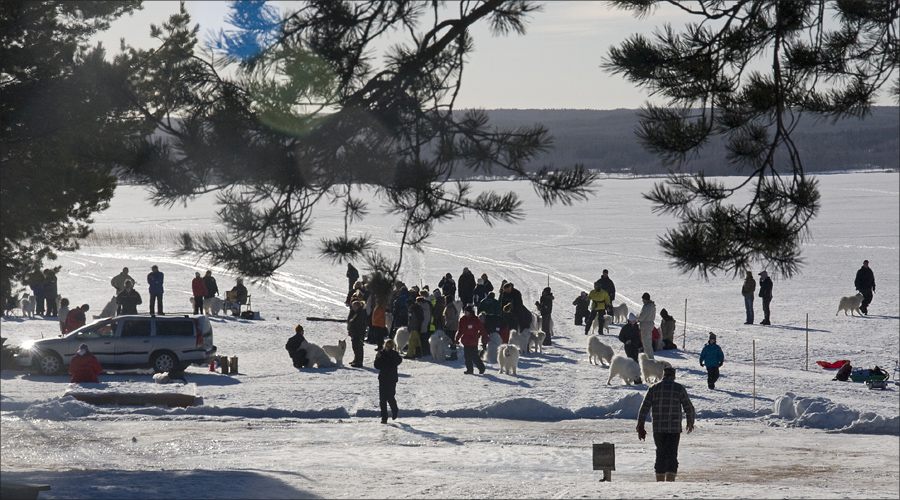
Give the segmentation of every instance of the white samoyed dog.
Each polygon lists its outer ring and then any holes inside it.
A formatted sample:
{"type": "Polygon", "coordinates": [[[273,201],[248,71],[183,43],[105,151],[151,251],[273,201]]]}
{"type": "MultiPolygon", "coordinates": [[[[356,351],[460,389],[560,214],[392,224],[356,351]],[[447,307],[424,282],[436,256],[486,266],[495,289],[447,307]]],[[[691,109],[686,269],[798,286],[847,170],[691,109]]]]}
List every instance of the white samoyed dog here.
{"type": "Polygon", "coordinates": [[[595,331],[602,332],[603,329],[605,329],[607,334],[611,333],[610,332],[610,326],[613,320],[612,316],[604,315],[603,318],[603,326],[598,328],[599,322],[599,316],[594,319],[591,326],[591,332],[595,331]]]}
{"type": "Polygon", "coordinates": [[[514,345],[518,348],[519,352],[527,352],[530,339],[531,335],[531,328],[527,328],[520,332],[516,330],[510,330],[509,340],[508,344],[514,345]]]}
{"type": "Polygon", "coordinates": [[[526,352],[542,352],[542,348],[545,337],[546,339],[546,334],[542,331],[538,330],[536,331],[532,331],[529,339],[526,352]]]}
{"type": "Polygon", "coordinates": [[[93,315],[93,319],[106,318],[115,316],[117,307],[116,300],[116,296],[113,296],[109,302],[105,305],[99,315],[93,315]]]}
{"type": "Polygon", "coordinates": [[[410,338],[410,333],[408,327],[404,326],[398,328],[394,335],[394,339],[396,346],[395,348],[398,353],[402,353],[402,349],[406,348],[409,342],[410,338]]]}
{"type": "Polygon", "coordinates": [[[640,366],[632,359],[621,355],[617,355],[612,358],[609,370],[609,375],[607,385],[611,385],[611,380],[618,375],[625,383],[630,385],[631,383],[641,384],[640,374],[640,366]]]}
{"type": "Polygon", "coordinates": [[[621,303],[621,304],[612,308],[612,317],[614,323],[623,323],[627,321],[628,312],[628,307],[626,303],[621,303]]]}
{"type": "Polygon", "coordinates": [[[519,347],[513,344],[503,344],[498,349],[498,353],[499,373],[503,373],[506,372],[507,374],[516,375],[517,371],[517,365],[519,358],[519,347]]]}
{"type": "Polygon", "coordinates": [[[444,362],[446,359],[446,352],[450,345],[450,340],[442,330],[437,330],[429,337],[429,348],[434,362],[444,362]]]}
{"type": "Polygon", "coordinates": [[[642,379],[649,384],[652,378],[654,381],[658,381],[662,379],[664,369],[668,367],[673,367],[670,363],[664,360],[658,360],[649,358],[647,354],[643,352],[639,354],[639,363],[642,379]]]}
{"type": "Polygon", "coordinates": [[[490,341],[487,346],[487,349],[483,352],[482,359],[484,361],[493,363],[498,361],[498,353],[499,347],[503,344],[502,339],[497,331],[489,333],[489,337],[490,341]]]}
{"type": "Polygon", "coordinates": [[[845,296],[840,298],[838,311],[836,313],[836,317],[842,310],[847,316],[847,311],[850,311],[850,315],[854,315],[854,312],[863,317],[860,307],[864,296],[860,293],[858,293],[853,296],[845,296]]]}
{"type": "Polygon", "coordinates": [[[614,355],[613,349],[608,345],[603,343],[598,335],[591,335],[588,340],[587,352],[589,356],[589,362],[596,365],[604,364],[609,366],[614,355]]]}
{"type": "Polygon", "coordinates": [[[203,304],[204,311],[206,315],[214,315],[216,316],[222,311],[224,302],[221,298],[213,296],[204,299],[203,304]]]}
{"type": "Polygon", "coordinates": [[[306,350],[308,362],[307,367],[325,368],[334,367],[335,365],[323,348],[315,344],[305,341],[302,347],[306,350]]]}
{"type": "Polygon", "coordinates": [[[342,366],[342,362],[346,349],[347,345],[346,340],[342,339],[335,345],[326,345],[322,346],[323,351],[331,358],[334,358],[335,362],[337,366],[342,366]]]}
{"type": "Polygon", "coordinates": [[[22,310],[23,317],[34,317],[34,313],[36,306],[36,299],[30,296],[30,294],[25,293],[17,302],[17,307],[22,310]]]}

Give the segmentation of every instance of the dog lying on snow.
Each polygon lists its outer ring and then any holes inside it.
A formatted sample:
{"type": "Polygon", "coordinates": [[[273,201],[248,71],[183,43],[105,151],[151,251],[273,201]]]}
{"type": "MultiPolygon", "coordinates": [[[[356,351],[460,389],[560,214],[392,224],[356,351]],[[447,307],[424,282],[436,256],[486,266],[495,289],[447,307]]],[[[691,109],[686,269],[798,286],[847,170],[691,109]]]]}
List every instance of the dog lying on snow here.
{"type": "Polygon", "coordinates": [[[614,355],[614,351],[610,346],[603,343],[598,335],[593,335],[588,338],[587,352],[589,356],[589,362],[596,365],[604,364],[609,366],[614,355]]]}
{"type": "Polygon", "coordinates": [[[853,312],[858,313],[859,316],[863,316],[860,307],[864,296],[860,293],[858,293],[853,296],[845,296],[840,298],[838,311],[836,313],[836,317],[842,310],[847,316],[847,311],[850,311],[850,315],[854,315],[853,312]]]}
{"type": "Polygon", "coordinates": [[[643,352],[639,354],[639,363],[641,375],[646,383],[651,383],[651,377],[654,381],[658,381],[662,379],[664,369],[672,366],[669,362],[662,360],[650,359],[647,354],[643,352]]]}
{"type": "Polygon", "coordinates": [[[512,375],[516,375],[517,369],[517,365],[519,358],[519,350],[517,346],[513,344],[503,344],[498,349],[498,361],[500,368],[499,373],[506,373],[512,375]]]}
{"type": "Polygon", "coordinates": [[[627,357],[621,355],[615,355],[612,359],[609,370],[609,375],[607,385],[611,385],[611,380],[618,375],[625,383],[629,385],[633,383],[637,384],[641,384],[640,374],[641,376],[640,368],[637,362],[627,357]]]}

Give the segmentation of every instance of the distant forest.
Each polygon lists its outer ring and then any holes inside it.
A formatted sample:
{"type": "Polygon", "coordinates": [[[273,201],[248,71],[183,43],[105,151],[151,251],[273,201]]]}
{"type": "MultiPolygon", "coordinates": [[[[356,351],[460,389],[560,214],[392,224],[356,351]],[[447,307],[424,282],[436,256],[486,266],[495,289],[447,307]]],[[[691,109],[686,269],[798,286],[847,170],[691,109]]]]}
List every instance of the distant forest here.
{"type": "MultiPolygon", "coordinates": [[[[513,128],[541,123],[547,127],[553,137],[554,148],[528,166],[535,171],[545,165],[565,169],[580,163],[589,169],[607,173],[629,173],[637,175],[651,175],[668,173],[655,156],[643,150],[635,134],[639,123],[638,110],[519,110],[500,109],[487,111],[492,125],[501,128],[513,128]]],[[[809,173],[833,171],[900,167],[900,107],[875,107],[870,115],[863,119],[844,119],[834,124],[830,121],[818,121],[814,115],[805,115],[792,137],[802,152],[802,159],[805,171],[809,173]]],[[[725,162],[725,151],[721,142],[717,141],[706,145],[700,155],[684,165],[680,171],[686,173],[703,172],[708,175],[724,176],[742,174],[725,162]]]]}

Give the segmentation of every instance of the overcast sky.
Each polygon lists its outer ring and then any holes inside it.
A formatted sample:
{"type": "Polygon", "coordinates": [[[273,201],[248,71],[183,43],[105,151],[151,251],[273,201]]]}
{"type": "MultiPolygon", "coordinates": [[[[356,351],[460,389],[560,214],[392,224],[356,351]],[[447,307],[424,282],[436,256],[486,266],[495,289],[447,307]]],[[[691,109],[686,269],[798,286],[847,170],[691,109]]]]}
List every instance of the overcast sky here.
{"type": "MultiPolygon", "coordinates": [[[[551,1],[543,3],[543,10],[531,16],[527,34],[492,37],[482,25],[472,32],[476,49],[464,71],[462,90],[457,100],[457,108],[512,109],[598,109],[637,108],[648,99],[647,93],[629,84],[620,76],[611,75],[601,69],[602,59],[611,46],[618,45],[632,33],[650,34],[666,21],[681,29],[689,18],[672,9],[659,10],[648,18],[638,19],[627,12],[610,9],[608,1],[551,1]]],[[[133,16],[120,20],[101,39],[110,52],[116,51],[123,36],[130,45],[150,47],[149,23],[161,23],[178,10],[178,1],[144,2],[144,9],[133,16]]],[[[231,29],[225,22],[229,2],[187,1],[186,6],[194,22],[199,23],[204,41],[209,30],[231,29]]],[[[297,2],[268,2],[280,8],[297,2]]],[[[880,104],[895,105],[883,95],[880,104]]]]}

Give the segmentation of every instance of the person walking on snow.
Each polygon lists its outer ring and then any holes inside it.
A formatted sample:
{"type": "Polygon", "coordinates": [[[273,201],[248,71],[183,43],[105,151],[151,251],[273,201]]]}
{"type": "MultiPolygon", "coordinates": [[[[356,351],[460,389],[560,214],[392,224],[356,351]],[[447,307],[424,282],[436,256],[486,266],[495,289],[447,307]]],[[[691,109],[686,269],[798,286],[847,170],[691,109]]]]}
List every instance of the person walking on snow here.
{"type": "Polygon", "coordinates": [[[713,332],[709,332],[709,337],[708,342],[701,351],[699,358],[700,366],[707,368],[708,376],[708,389],[715,389],[715,384],[719,377],[719,368],[724,364],[724,354],[720,346],[716,342],[716,336],[713,332]]]}
{"type": "Polygon", "coordinates": [[[640,407],[636,429],[640,440],[644,440],[646,436],[645,424],[648,414],[652,414],[653,437],[656,448],[655,472],[657,481],[675,481],[678,468],[678,450],[682,428],[682,409],[686,418],[686,427],[688,435],[693,431],[695,420],[695,410],[685,388],[675,381],[676,370],[672,367],[665,367],[663,379],[649,388],[640,407]]]}
{"type": "Polygon", "coordinates": [[[474,306],[470,305],[464,306],[464,316],[459,320],[458,331],[456,337],[456,342],[460,343],[464,346],[465,369],[464,374],[473,374],[473,364],[478,367],[480,375],[485,373],[485,366],[478,353],[478,341],[480,337],[484,345],[488,345],[489,339],[486,331],[482,323],[475,314],[474,306]]]}
{"type": "Polygon", "coordinates": [[[874,274],[872,270],[869,266],[869,261],[864,259],[862,266],[857,272],[854,284],[856,290],[863,294],[863,300],[859,308],[862,313],[868,315],[868,305],[872,302],[874,293],[876,288],[874,274]]]}
{"type": "Polygon", "coordinates": [[[374,367],[379,370],[378,380],[379,382],[379,398],[381,421],[382,424],[386,424],[388,415],[387,410],[388,405],[390,405],[393,420],[396,420],[398,416],[398,407],[395,396],[398,379],[398,367],[402,362],[402,358],[399,353],[395,350],[395,343],[391,338],[384,341],[383,348],[376,353],[374,363],[374,367]]]}
{"type": "Polygon", "coordinates": [[[643,305],[638,317],[641,333],[641,342],[644,352],[650,359],[654,359],[654,353],[652,341],[652,332],[655,327],[656,305],[651,299],[650,294],[645,292],[642,296],[643,305]]]}

